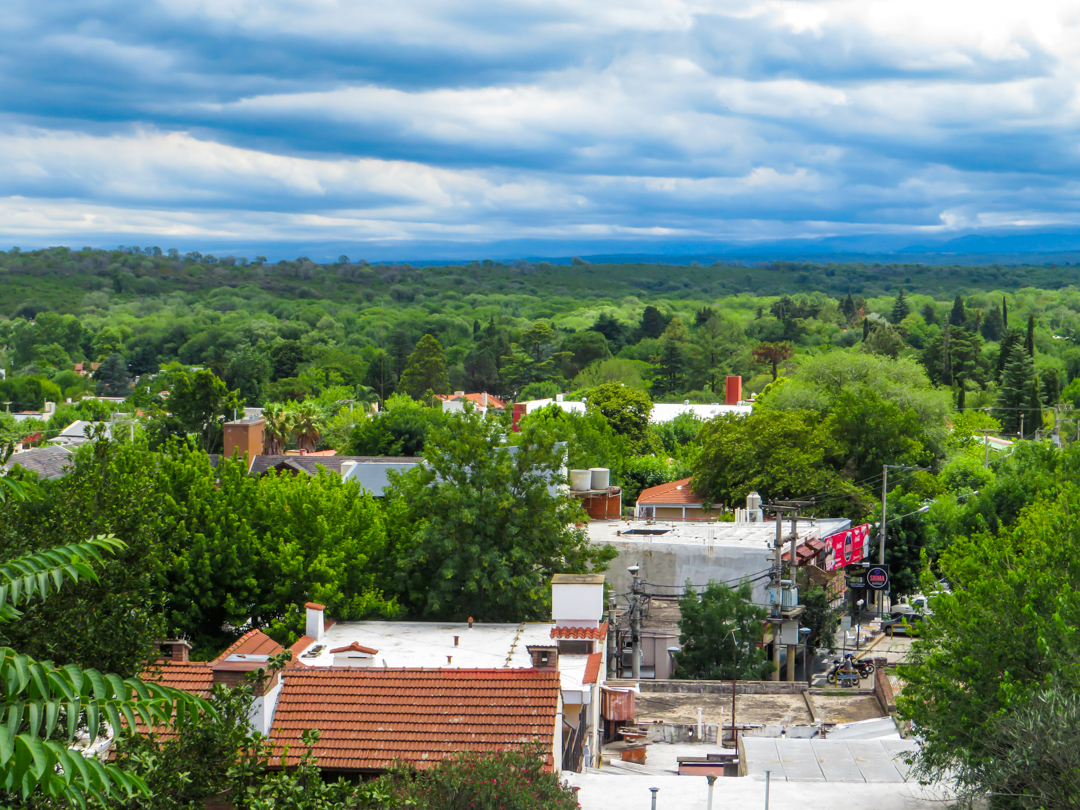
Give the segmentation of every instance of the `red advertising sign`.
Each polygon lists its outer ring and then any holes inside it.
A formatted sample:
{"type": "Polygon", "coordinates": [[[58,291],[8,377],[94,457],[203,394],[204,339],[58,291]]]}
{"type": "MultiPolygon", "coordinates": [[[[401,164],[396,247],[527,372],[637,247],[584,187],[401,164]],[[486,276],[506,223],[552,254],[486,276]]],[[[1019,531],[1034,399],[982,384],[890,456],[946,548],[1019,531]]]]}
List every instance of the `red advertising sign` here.
{"type": "Polygon", "coordinates": [[[866,539],[868,532],[869,524],[865,524],[825,537],[826,548],[831,547],[832,551],[831,558],[828,564],[828,570],[835,570],[860,561],[864,558],[866,539]]]}

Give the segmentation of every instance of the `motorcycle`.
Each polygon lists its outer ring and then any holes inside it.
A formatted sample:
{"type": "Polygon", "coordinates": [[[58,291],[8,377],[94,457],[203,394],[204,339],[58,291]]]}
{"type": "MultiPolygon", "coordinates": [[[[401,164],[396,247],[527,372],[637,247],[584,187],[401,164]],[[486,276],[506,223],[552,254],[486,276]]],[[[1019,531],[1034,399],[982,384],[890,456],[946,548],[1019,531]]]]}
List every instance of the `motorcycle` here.
{"type": "Polygon", "coordinates": [[[861,679],[866,679],[876,670],[873,662],[856,659],[853,654],[848,653],[844,657],[834,659],[827,674],[826,679],[829,684],[836,684],[838,679],[838,673],[844,670],[852,670],[856,671],[861,679]]]}

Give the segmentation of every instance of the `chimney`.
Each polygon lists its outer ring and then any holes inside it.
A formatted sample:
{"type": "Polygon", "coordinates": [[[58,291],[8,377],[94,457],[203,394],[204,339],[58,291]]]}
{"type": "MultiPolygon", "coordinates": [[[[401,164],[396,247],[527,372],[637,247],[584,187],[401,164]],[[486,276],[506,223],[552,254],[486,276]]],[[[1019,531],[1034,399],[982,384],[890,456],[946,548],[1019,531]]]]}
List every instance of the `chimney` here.
{"type": "Polygon", "coordinates": [[[527,650],[532,659],[532,664],[534,669],[553,671],[558,669],[558,648],[554,646],[540,646],[528,645],[527,650]]]}
{"type": "Polygon", "coordinates": [[[236,456],[240,457],[247,456],[249,465],[254,461],[255,456],[263,453],[264,427],[264,421],[260,419],[253,421],[240,420],[226,423],[223,430],[224,455],[226,458],[236,456]]]}
{"type": "Polygon", "coordinates": [[[726,386],[725,405],[731,406],[736,405],[742,400],[742,380],[741,376],[728,376],[726,379],[726,386]]]}
{"type": "Polygon", "coordinates": [[[460,637],[456,634],[454,637],[454,646],[458,646],[460,637]]]}
{"type": "Polygon", "coordinates": [[[324,633],[324,618],[325,606],[314,602],[305,603],[306,615],[305,635],[317,641],[322,639],[324,633]]]}
{"type": "Polygon", "coordinates": [[[299,455],[302,456],[306,456],[307,454],[307,450],[305,449],[299,449],[299,455]]]}
{"type": "Polygon", "coordinates": [[[471,629],[473,626],[474,620],[472,616],[471,615],[468,619],[468,627],[471,629]]]}
{"type": "Polygon", "coordinates": [[[552,619],[558,627],[597,628],[603,619],[604,605],[604,576],[600,574],[555,574],[552,579],[552,619]]]}
{"type": "Polygon", "coordinates": [[[488,395],[485,391],[481,396],[482,408],[488,408],[488,395]]]}
{"type": "Polygon", "coordinates": [[[463,391],[455,391],[454,394],[455,397],[463,397],[465,396],[465,392],[463,391]]]}
{"type": "Polygon", "coordinates": [[[520,432],[520,421],[523,416],[527,415],[527,405],[524,403],[514,403],[512,407],[512,432],[520,432]]]}
{"type": "Polygon", "coordinates": [[[170,646],[170,661],[173,663],[188,663],[189,659],[189,655],[192,645],[189,641],[182,639],[166,640],[165,644],[170,646]]]}

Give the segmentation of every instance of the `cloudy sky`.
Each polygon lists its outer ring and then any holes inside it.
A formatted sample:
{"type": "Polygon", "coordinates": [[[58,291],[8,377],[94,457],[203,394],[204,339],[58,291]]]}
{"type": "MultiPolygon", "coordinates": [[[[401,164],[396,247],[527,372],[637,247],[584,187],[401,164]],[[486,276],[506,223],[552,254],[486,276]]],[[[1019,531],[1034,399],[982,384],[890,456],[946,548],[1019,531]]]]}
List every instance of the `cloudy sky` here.
{"type": "Polygon", "coordinates": [[[1079,222],[1080,4],[1031,0],[1020,3],[925,0],[744,0],[455,0],[6,0],[0,23],[0,239],[19,246],[139,244],[222,250],[327,245],[356,257],[388,251],[423,259],[464,243],[465,250],[528,245],[587,252],[589,246],[744,244],[763,240],[888,234],[910,242],[1005,228],[1071,229],[1079,222]]]}

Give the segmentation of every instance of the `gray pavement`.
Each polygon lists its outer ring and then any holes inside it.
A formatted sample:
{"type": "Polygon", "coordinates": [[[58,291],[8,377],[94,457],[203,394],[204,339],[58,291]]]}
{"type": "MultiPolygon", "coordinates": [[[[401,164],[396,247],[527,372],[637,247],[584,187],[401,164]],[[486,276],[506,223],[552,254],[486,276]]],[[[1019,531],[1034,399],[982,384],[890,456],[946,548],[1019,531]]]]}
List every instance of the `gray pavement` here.
{"type": "Polygon", "coordinates": [[[766,770],[771,771],[773,779],[800,782],[830,782],[901,783],[907,781],[908,771],[904,758],[917,751],[917,743],[909,740],[793,740],[769,738],[744,738],[748,775],[763,777],[766,770]]]}

